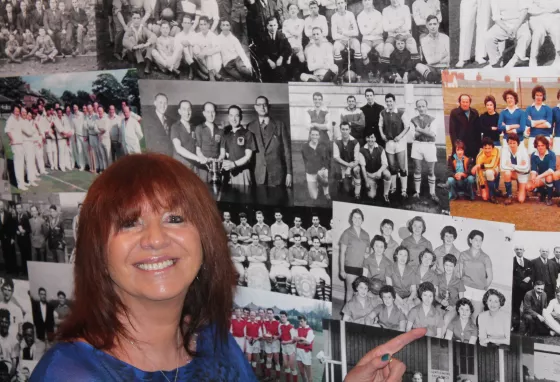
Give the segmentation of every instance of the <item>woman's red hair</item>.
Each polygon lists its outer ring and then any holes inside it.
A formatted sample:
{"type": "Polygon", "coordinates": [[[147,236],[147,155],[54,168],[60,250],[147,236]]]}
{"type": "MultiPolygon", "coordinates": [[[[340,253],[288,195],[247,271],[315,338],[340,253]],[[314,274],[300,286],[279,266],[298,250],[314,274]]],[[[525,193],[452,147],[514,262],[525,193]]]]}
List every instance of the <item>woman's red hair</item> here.
{"type": "Polygon", "coordinates": [[[132,339],[120,320],[127,315],[127,310],[115,291],[108,269],[107,260],[107,245],[112,231],[139,217],[146,204],[155,211],[172,210],[182,213],[186,221],[192,223],[199,232],[203,253],[202,267],[190,286],[183,306],[182,315],[190,317],[188,326],[182,329],[185,344],[189,344],[194,333],[205,324],[216,325],[216,346],[227,338],[236,278],[227,243],[227,239],[217,207],[206,186],[197,175],[175,159],[165,155],[151,153],[125,156],[117,161],[93,182],[82,205],[76,243],[76,257],[74,269],[74,303],[70,314],[59,328],[58,337],[60,341],[70,341],[82,338],[98,349],[111,350],[117,343],[117,339],[132,339]]]}

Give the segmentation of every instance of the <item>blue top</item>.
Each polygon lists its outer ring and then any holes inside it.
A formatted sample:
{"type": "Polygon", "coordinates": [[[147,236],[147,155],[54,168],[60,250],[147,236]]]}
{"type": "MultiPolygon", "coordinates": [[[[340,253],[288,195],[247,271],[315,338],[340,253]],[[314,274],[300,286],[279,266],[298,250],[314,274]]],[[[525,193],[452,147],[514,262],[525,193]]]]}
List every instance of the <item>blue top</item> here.
{"type": "Polygon", "coordinates": [[[530,135],[533,138],[539,135],[543,135],[547,137],[551,136],[552,132],[552,128],[535,128],[531,127],[531,122],[537,120],[546,120],[551,127],[552,127],[552,123],[553,115],[552,110],[549,106],[542,104],[540,110],[537,110],[534,105],[530,106],[526,109],[527,116],[531,116],[531,120],[527,119],[527,126],[531,128],[530,135]]]}
{"type": "Polygon", "coordinates": [[[504,133],[503,140],[507,143],[507,137],[506,128],[501,124],[510,125],[519,124],[520,126],[516,131],[519,137],[520,141],[523,141],[524,137],[523,135],[526,127],[527,121],[527,116],[526,112],[519,108],[512,113],[506,108],[501,112],[499,116],[498,127],[500,131],[504,133]]]}
{"type": "Polygon", "coordinates": [[[553,126],[554,124],[553,132],[555,136],[556,137],[560,136],[560,107],[557,106],[552,109],[553,117],[553,126]]]}
{"type": "MultiPolygon", "coordinates": [[[[92,382],[129,382],[134,381],[167,382],[162,372],[145,372],[83,342],[56,343],[41,359],[30,377],[30,382],[52,382],[69,381],[92,382]]],[[[258,382],[251,367],[240,348],[229,333],[227,343],[219,346],[217,350],[214,349],[214,338],[216,334],[211,325],[201,330],[197,340],[197,351],[199,355],[186,365],[179,368],[177,380],[182,382],[189,381],[258,382]]],[[[169,381],[174,381],[176,369],[163,372],[169,381]]]]}
{"type": "Polygon", "coordinates": [[[548,150],[542,160],[536,150],[531,156],[531,171],[535,171],[540,175],[549,170],[555,171],[556,167],[556,154],[552,151],[548,150]]]}

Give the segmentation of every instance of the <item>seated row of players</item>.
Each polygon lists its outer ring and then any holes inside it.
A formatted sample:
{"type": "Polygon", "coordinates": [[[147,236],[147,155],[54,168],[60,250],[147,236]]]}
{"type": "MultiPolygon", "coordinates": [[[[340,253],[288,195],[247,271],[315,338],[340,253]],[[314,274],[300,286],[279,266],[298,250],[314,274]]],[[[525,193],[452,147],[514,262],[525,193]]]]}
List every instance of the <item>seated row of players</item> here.
{"type": "Polygon", "coordinates": [[[229,247],[234,265],[238,274],[238,284],[258,289],[271,290],[271,284],[277,292],[297,294],[307,297],[314,298],[317,290],[317,298],[326,301],[330,301],[331,293],[331,280],[328,270],[330,264],[329,255],[325,247],[332,243],[331,235],[325,228],[320,225],[318,216],[313,216],[313,224],[307,231],[301,227],[301,218],[295,217],[294,221],[295,226],[290,229],[282,220],[282,216],[280,212],[275,213],[276,222],[270,227],[263,222],[264,216],[259,210],[256,214],[258,222],[253,228],[246,222],[247,218],[243,212],[239,215],[241,222],[237,227],[229,220],[229,212],[224,213],[224,224],[230,240],[229,247]],[[309,244],[309,249],[302,245],[302,241],[309,244]],[[287,242],[294,244],[289,248],[285,247],[287,242]],[[269,244],[273,240],[273,246],[269,251],[269,244]],[[310,287],[305,288],[303,284],[310,287]]]}
{"type": "Polygon", "coordinates": [[[284,311],[280,311],[277,317],[272,308],[252,310],[248,308],[238,308],[234,310],[231,322],[230,331],[235,340],[247,357],[256,375],[266,376],[266,380],[276,381],[297,382],[298,378],[298,368],[302,381],[313,381],[312,370],[312,356],[313,344],[315,336],[313,330],[308,324],[306,316],[298,316],[299,327],[295,328],[288,320],[288,314],[284,311]],[[284,378],[281,378],[282,374],[280,359],[282,353],[282,361],[284,378]]]}
{"type": "Polygon", "coordinates": [[[33,4],[24,0],[5,3],[0,11],[0,55],[5,54],[9,61],[20,63],[24,60],[36,57],[40,59],[42,64],[48,59],[54,62],[57,55],[71,55],[85,54],[84,39],[87,34],[89,21],[84,9],[80,5],[78,0],[64,1],[51,0],[48,6],[40,0],[33,4]]]}
{"type": "MultiPolygon", "coordinates": [[[[450,193],[450,198],[454,199],[460,194],[467,194],[470,199],[474,199],[475,195],[472,185],[478,183],[482,199],[497,203],[496,197],[501,195],[500,185],[501,173],[503,173],[506,192],[505,204],[509,205],[513,202],[512,180],[518,180],[518,201],[522,203],[526,200],[527,191],[536,190],[540,191],[542,200],[551,206],[554,189],[560,191],[560,174],[557,170],[557,153],[560,142],[557,131],[560,121],[560,107],[551,107],[545,104],[547,93],[543,86],[537,85],[532,90],[533,104],[524,110],[518,107],[519,97],[518,93],[510,89],[503,92],[502,97],[508,107],[500,113],[496,111],[496,100],[492,95],[485,96],[484,103],[487,112],[480,115],[476,109],[471,107],[472,97],[466,93],[459,96],[459,106],[450,113],[449,131],[454,153],[448,158],[450,193]],[[456,144],[461,141],[461,148],[456,144]],[[474,173],[471,167],[476,167],[474,173]]],[[[560,90],[555,96],[560,101],[560,90]]]]}
{"type": "MultiPolygon", "coordinates": [[[[427,335],[465,343],[474,344],[478,343],[482,346],[492,346],[509,345],[510,337],[509,325],[507,312],[501,309],[504,305],[506,300],[504,295],[496,289],[487,289],[482,299],[485,311],[474,317],[475,310],[472,302],[467,298],[463,297],[464,289],[462,282],[454,278],[454,270],[456,261],[454,255],[448,254],[444,259],[446,270],[445,276],[448,281],[447,289],[442,290],[430,281],[422,282],[413,296],[415,304],[407,313],[398,305],[399,295],[395,288],[388,284],[376,289],[372,287],[370,279],[364,276],[359,277],[352,283],[356,295],[343,307],[344,321],[379,327],[399,331],[409,331],[415,328],[427,328],[427,335]]],[[[441,283],[440,287],[447,285],[441,283]]]]}
{"type": "MultiPolygon", "coordinates": [[[[402,198],[408,198],[407,141],[406,137],[412,128],[414,135],[411,154],[414,165],[414,191],[412,195],[413,199],[419,199],[422,179],[422,164],[427,163],[430,199],[437,203],[435,167],[437,160],[436,133],[438,129],[436,119],[428,114],[428,102],[424,99],[417,99],[416,106],[417,115],[411,118],[405,116],[405,111],[396,108],[396,97],[390,93],[385,95],[386,108],[373,104],[381,109],[378,114],[378,126],[374,126],[366,132],[366,119],[363,110],[356,107],[356,98],[352,95],[347,97],[348,106],[340,115],[340,138],[331,143],[328,133],[331,124],[329,111],[323,107],[323,94],[314,92],[313,97],[315,107],[307,111],[308,117],[307,124],[310,128],[310,139],[308,144],[303,147],[302,151],[309,194],[313,200],[318,198],[320,185],[325,196],[329,199],[329,170],[333,162],[335,173],[340,173],[339,179],[347,193],[353,188],[354,198],[361,199],[362,185],[367,189],[367,196],[372,199],[376,198],[381,181],[383,181],[383,200],[389,204],[389,195],[397,192],[397,176],[400,180],[402,198]]],[[[366,89],[366,99],[369,92],[373,98],[373,90],[366,89]]]]}
{"type": "MultiPolygon", "coordinates": [[[[445,332],[456,315],[454,306],[458,299],[464,297],[469,299],[472,306],[472,318],[475,323],[485,304],[483,297],[492,283],[494,277],[492,259],[483,250],[484,233],[478,230],[472,230],[467,237],[468,249],[461,251],[455,247],[454,242],[457,238],[457,230],[452,226],[445,226],[440,232],[442,245],[434,249],[431,242],[424,236],[427,229],[426,223],[422,217],[417,216],[408,221],[406,228],[411,234],[399,243],[391,237],[395,225],[391,220],[385,219],[380,224],[380,234],[376,234],[370,242],[370,235],[361,227],[365,217],[361,210],[357,208],[351,211],[349,218],[350,227],[343,232],[339,240],[340,256],[340,277],[345,280],[346,290],[345,302],[350,306],[363,307],[363,301],[356,305],[353,289],[356,290],[355,280],[364,276],[377,292],[384,285],[392,286],[394,293],[394,304],[407,316],[418,303],[422,293],[418,293],[420,285],[429,283],[435,291],[432,297],[443,305],[444,311],[440,334],[445,332]]],[[[378,297],[368,303],[372,309],[382,301],[378,297]]],[[[501,331],[509,333],[509,327],[500,327],[501,331]]],[[[501,318],[506,322],[510,320],[501,318]]]]}
{"type": "MultiPolygon", "coordinates": [[[[441,13],[438,1],[417,1],[419,10],[415,14],[414,20],[421,28],[421,44],[422,62],[416,42],[411,33],[412,20],[410,8],[396,0],[391,0],[391,5],[383,10],[383,15],[373,7],[373,0],[363,0],[363,10],[356,20],[354,14],[346,9],[346,0],[336,0],[336,11],[330,20],[319,14],[319,4],[313,0],[308,3],[308,17],[304,20],[298,17],[300,10],[298,4],[290,3],[287,7],[288,16],[283,22],[278,14],[265,15],[261,35],[254,39],[254,52],[259,59],[259,70],[265,82],[285,82],[289,80],[318,81],[333,81],[350,65],[343,51],[353,51],[353,70],[364,79],[388,73],[384,80],[395,82],[407,82],[421,79],[431,82],[440,82],[441,69],[449,66],[449,37],[439,32],[441,13]],[[303,43],[304,31],[309,43],[303,43]],[[362,34],[362,42],[357,38],[362,34]]],[[[116,35],[115,54],[117,58],[126,57],[132,62],[145,64],[145,72],[150,73],[153,60],[162,71],[179,76],[179,68],[182,63],[186,64],[188,78],[193,79],[195,75],[204,80],[221,80],[223,75],[234,80],[248,81],[253,79],[253,68],[242,43],[246,38],[238,33],[238,23],[229,15],[197,15],[181,12],[177,18],[171,9],[167,18],[160,17],[156,29],[146,24],[146,13],[142,19],[143,10],[133,9],[129,16],[121,9],[115,9],[114,13],[119,20],[121,32],[116,35]]]]}

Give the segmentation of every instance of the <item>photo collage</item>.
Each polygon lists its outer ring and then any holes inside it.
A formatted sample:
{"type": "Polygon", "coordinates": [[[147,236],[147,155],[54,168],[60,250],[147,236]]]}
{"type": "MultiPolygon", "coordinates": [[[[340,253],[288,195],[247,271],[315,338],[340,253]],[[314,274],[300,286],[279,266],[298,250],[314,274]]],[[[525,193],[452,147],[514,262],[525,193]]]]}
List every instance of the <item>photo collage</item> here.
{"type": "MultiPolygon", "coordinates": [[[[128,172],[160,179],[162,183],[138,188],[159,197],[168,185],[201,180],[202,194],[215,202],[223,231],[228,243],[220,248],[232,266],[218,270],[235,286],[227,323],[235,350],[258,381],[352,382],[370,349],[385,349],[396,336],[426,327],[425,336],[389,354],[406,365],[403,382],[515,382],[560,380],[560,4],[557,0],[85,0],[5,0],[0,8],[0,382],[39,381],[30,375],[50,348],[62,346],[78,317],[87,317],[76,298],[90,287],[77,275],[109,280],[90,295],[104,291],[103,302],[124,305],[123,285],[107,253],[117,248],[105,243],[85,248],[99,238],[118,234],[136,240],[141,251],[157,242],[159,230],[140,240],[140,206],[111,188],[99,190],[100,181],[120,183],[111,168],[129,162],[128,172]],[[172,167],[147,168],[149,154],[155,153],[195,175],[167,183],[160,175],[172,167]],[[101,224],[95,220],[104,203],[113,208],[101,224]],[[83,258],[86,251],[103,257],[103,261],[83,258]],[[89,198],[103,201],[96,207],[87,206],[89,198]],[[108,227],[115,218],[123,228],[108,227]]],[[[162,358],[163,369],[145,360],[132,362],[145,346],[129,339],[132,357],[112,350],[112,337],[86,337],[85,331],[76,337],[107,365],[123,368],[105,380],[212,380],[220,366],[200,363],[190,352],[186,368],[162,358]]],[[[186,315],[183,335],[193,336],[196,350],[207,332],[190,333],[188,304],[200,303],[199,289],[214,263],[206,253],[220,247],[220,240],[209,240],[200,228],[203,261],[177,314],[186,315]]],[[[158,274],[157,266],[181,268],[175,258],[161,263],[135,264],[124,276],[134,281],[136,272],[158,274]]],[[[203,296],[208,309],[192,318],[209,321],[219,301],[203,296]]],[[[134,262],[133,248],[122,245],[118,250],[131,252],[126,262],[134,262]]],[[[183,213],[194,216],[198,207],[189,205],[183,213]]],[[[117,317],[93,317],[97,324],[117,317]]],[[[166,210],[164,198],[153,203],[166,210]]],[[[216,217],[208,213],[207,225],[216,217]]]]}

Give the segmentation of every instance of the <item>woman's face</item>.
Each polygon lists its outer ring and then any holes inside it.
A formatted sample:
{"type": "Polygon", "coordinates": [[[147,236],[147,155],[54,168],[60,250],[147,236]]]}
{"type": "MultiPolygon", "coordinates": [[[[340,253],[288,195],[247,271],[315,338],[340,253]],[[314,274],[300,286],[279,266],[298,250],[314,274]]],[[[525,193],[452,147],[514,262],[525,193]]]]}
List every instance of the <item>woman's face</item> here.
{"type": "Polygon", "coordinates": [[[385,245],[380,241],[376,241],[375,243],[374,241],[373,248],[374,254],[378,255],[382,255],[384,253],[385,249],[385,245]]]}
{"type": "Polygon", "coordinates": [[[475,237],[471,239],[471,246],[473,249],[480,250],[483,240],[481,236],[477,235],[475,237]]]}
{"type": "Polygon", "coordinates": [[[487,305],[489,309],[491,312],[495,312],[499,310],[501,306],[499,297],[493,294],[489,296],[487,300],[487,305]]]}
{"type": "Polygon", "coordinates": [[[352,223],[354,227],[361,227],[363,220],[360,214],[356,213],[355,212],[352,216],[352,223]]]}
{"type": "Polygon", "coordinates": [[[424,227],[422,222],[418,221],[415,221],[412,225],[412,231],[414,235],[418,236],[422,235],[423,227],[424,227]]]}
{"type": "Polygon", "coordinates": [[[363,282],[359,284],[357,288],[357,292],[360,297],[366,297],[368,292],[368,286],[364,283],[363,282]]]}
{"type": "Polygon", "coordinates": [[[433,302],[434,297],[432,292],[430,291],[424,291],[421,296],[421,301],[422,299],[423,304],[427,306],[432,304],[433,302]]]}
{"type": "Polygon", "coordinates": [[[404,265],[407,263],[408,257],[408,253],[404,250],[402,250],[398,252],[397,257],[397,262],[402,265],[404,265]]]}
{"type": "Polygon", "coordinates": [[[458,310],[459,311],[459,315],[461,318],[465,318],[465,319],[470,317],[472,313],[470,308],[468,305],[464,304],[465,305],[461,305],[458,310]]]}
{"type": "Polygon", "coordinates": [[[449,233],[445,233],[444,236],[443,240],[446,245],[450,245],[453,244],[454,240],[455,240],[455,236],[453,234],[449,233]]]}
{"type": "Polygon", "coordinates": [[[394,300],[394,299],[391,293],[383,293],[382,299],[384,304],[386,307],[390,307],[393,306],[394,300]]]}
{"type": "Polygon", "coordinates": [[[117,288],[117,293],[123,298],[133,298],[150,301],[162,301],[178,298],[182,301],[201,266],[203,257],[200,237],[198,231],[192,224],[185,222],[181,214],[173,211],[155,212],[146,207],[138,220],[125,224],[124,228],[116,229],[110,236],[108,243],[108,266],[110,275],[117,288]]]}
{"type": "Polygon", "coordinates": [[[429,253],[425,253],[422,258],[422,262],[421,262],[424,267],[429,267],[432,265],[433,259],[433,255],[429,253]]]}
{"type": "Polygon", "coordinates": [[[392,232],[393,232],[393,228],[388,224],[386,224],[381,227],[381,233],[386,236],[391,236],[392,232]]]}
{"type": "Polygon", "coordinates": [[[513,95],[507,95],[506,98],[506,102],[509,107],[512,107],[516,105],[515,99],[513,95]]]}
{"type": "Polygon", "coordinates": [[[494,107],[494,103],[492,101],[488,101],[485,106],[486,106],[486,109],[488,113],[494,113],[495,109],[494,107]]]}
{"type": "Polygon", "coordinates": [[[451,275],[453,272],[455,267],[452,262],[447,261],[447,262],[444,263],[444,270],[447,275],[451,275]]]}

